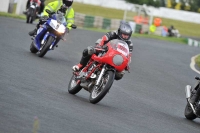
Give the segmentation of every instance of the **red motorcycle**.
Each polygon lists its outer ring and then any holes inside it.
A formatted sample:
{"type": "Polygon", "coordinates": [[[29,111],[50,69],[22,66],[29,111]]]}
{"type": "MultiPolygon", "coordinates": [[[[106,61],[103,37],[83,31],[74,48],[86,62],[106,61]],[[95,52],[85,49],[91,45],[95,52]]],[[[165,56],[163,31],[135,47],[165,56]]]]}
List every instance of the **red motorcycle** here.
{"type": "Polygon", "coordinates": [[[115,74],[117,71],[120,72],[124,70],[127,66],[129,61],[130,56],[129,55],[129,48],[127,43],[121,40],[115,39],[109,42],[102,48],[94,48],[99,51],[101,51],[97,54],[99,55],[93,54],[89,62],[88,63],[81,71],[77,72],[73,72],[73,74],[69,83],[68,88],[68,92],[71,94],[75,94],[77,93],[83,88],[90,93],[89,101],[94,104],[98,103],[107,94],[113,83],[115,78],[115,74]]]}

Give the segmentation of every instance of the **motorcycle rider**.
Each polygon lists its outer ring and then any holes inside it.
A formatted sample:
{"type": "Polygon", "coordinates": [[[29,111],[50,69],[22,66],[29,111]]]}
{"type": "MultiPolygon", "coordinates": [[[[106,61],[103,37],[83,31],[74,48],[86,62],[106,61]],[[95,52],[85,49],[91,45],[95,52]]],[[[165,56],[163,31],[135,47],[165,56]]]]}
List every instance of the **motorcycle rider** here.
{"type": "Polygon", "coordinates": [[[39,0],[41,1],[40,8],[39,12],[37,13],[41,15],[42,11],[43,12],[45,5],[45,0],[39,0]]]}
{"type": "Polygon", "coordinates": [[[48,18],[48,14],[45,10],[48,9],[52,12],[56,12],[59,11],[63,12],[67,22],[67,34],[71,28],[72,30],[71,25],[74,24],[74,9],[71,7],[73,3],[73,0],[56,0],[52,2],[50,2],[47,6],[46,5],[43,13],[43,16],[40,18],[39,22],[34,30],[29,32],[29,35],[32,36],[36,35],[38,28],[39,30],[40,25],[44,24],[47,20],[48,18]]]}
{"type": "Polygon", "coordinates": [[[41,1],[39,0],[27,0],[26,9],[27,10],[22,12],[25,14],[26,14],[30,6],[33,2],[37,4],[37,11],[41,10],[40,9],[41,1]]]}
{"type": "MultiPolygon", "coordinates": [[[[89,61],[93,53],[97,54],[99,52],[95,50],[95,47],[102,47],[111,40],[116,39],[122,40],[126,42],[128,44],[129,48],[130,55],[129,62],[130,65],[131,60],[131,56],[133,48],[133,46],[132,42],[130,38],[132,34],[132,30],[131,26],[127,23],[126,22],[122,22],[119,27],[117,31],[115,31],[107,32],[102,38],[102,39],[97,41],[96,44],[98,45],[94,46],[90,46],[86,49],[83,50],[82,57],[79,64],[73,66],[72,69],[74,71],[78,71],[86,66],[88,61],[89,61]]],[[[124,71],[120,72],[116,72],[116,74],[115,79],[118,80],[122,78],[124,74],[124,71]]],[[[129,65],[128,66],[124,69],[128,71],[129,69],[129,65]]]]}

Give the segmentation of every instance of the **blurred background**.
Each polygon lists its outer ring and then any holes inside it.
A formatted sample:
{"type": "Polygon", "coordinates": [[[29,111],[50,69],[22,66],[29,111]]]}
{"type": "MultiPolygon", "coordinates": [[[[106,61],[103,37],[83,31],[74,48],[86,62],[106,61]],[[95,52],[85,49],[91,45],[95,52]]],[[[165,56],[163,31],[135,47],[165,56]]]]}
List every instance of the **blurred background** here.
{"type": "MultiPolygon", "coordinates": [[[[199,38],[200,34],[199,27],[200,29],[200,0],[74,0],[73,7],[75,11],[75,24],[79,26],[77,27],[93,28],[101,30],[101,29],[106,30],[116,30],[121,22],[125,21],[129,22],[133,29],[134,33],[145,34],[152,34],[160,36],[167,36],[168,29],[172,26],[177,30],[179,34],[175,37],[188,37],[199,38]]],[[[23,18],[22,12],[25,10],[27,0],[5,0],[1,2],[0,9],[0,13],[8,13],[18,15],[23,18]]],[[[55,0],[46,0],[45,5],[52,1],[55,0]]]]}

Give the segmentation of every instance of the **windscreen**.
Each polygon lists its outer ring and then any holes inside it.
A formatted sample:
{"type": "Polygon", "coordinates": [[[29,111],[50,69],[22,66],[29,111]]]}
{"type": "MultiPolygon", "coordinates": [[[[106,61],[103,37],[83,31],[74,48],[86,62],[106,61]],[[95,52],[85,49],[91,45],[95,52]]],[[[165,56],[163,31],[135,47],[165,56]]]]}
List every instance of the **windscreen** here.
{"type": "Polygon", "coordinates": [[[111,39],[110,44],[112,47],[114,49],[126,56],[130,55],[129,54],[129,48],[127,43],[121,40],[115,39],[113,40],[112,41],[111,39]]]}
{"type": "Polygon", "coordinates": [[[55,14],[55,17],[57,21],[61,24],[66,23],[65,17],[64,17],[62,13],[58,13],[60,14],[55,14]]]}

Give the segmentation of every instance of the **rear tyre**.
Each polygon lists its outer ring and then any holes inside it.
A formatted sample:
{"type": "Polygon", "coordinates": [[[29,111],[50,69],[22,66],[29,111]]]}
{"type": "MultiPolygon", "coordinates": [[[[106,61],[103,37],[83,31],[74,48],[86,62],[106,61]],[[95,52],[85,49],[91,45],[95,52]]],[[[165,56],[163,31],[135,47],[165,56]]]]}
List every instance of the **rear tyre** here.
{"type": "Polygon", "coordinates": [[[29,21],[32,25],[33,21],[33,17],[30,17],[29,21]]]}
{"type": "Polygon", "coordinates": [[[71,94],[75,94],[79,92],[82,88],[80,85],[80,82],[78,85],[77,82],[75,80],[75,75],[73,74],[70,81],[68,85],[68,92],[71,94]]]}
{"type": "Polygon", "coordinates": [[[192,109],[189,104],[188,102],[187,105],[186,105],[184,114],[185,116],[188,120],[192,120],[198,117],[193,113],[192,109]]]}
{"type": "Polygon", "coordinates": [[[45,55],[49,49],[49,48],[54,40],[55,39],[51,36],[49,36],[47,40],[42,49],[38,55],[39,57],[43,57],[45,55]]]}
{"type": "Polygon", "coordinates": [[[93,89],[90,94],[89,101],[94,104],[95,104],[102,100],[107,93],[110,89],[114,81],[115,76],[115,72],[111,71],[107,71],[102,78],[100,85],[101,84],[99,87],[95,86],[94,85],[93,89]]]}
{"type": "Polygon", "coordinates": [[[35,47],[33,43],[33,41],[30,46],[30,49],[31,53],[37,53],[38,51],[35,47]]]}
{"type": "Polygon", "coordinates": [[[26,23],[29,23],[30,17],[28,14],[26,18],[26,23]]]}

